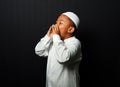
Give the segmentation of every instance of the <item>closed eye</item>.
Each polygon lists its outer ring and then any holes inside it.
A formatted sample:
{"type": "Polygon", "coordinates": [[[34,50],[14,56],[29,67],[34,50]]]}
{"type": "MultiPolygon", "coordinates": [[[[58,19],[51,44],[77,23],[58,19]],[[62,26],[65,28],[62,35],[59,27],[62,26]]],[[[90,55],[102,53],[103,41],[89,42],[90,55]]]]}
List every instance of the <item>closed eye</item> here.
{"type": "Polygon", "coordinates": [[[60,24],[64,24],[64,21],[60,21],[60,24]]]}

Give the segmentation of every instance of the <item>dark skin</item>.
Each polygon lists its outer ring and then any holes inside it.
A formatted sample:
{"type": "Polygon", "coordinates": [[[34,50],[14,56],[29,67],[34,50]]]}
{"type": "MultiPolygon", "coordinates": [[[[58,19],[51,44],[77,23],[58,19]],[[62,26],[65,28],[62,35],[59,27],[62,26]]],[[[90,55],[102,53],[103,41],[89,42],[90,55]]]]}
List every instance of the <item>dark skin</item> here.
{"type": "Polygon", "coordinates": [[[69,38],[74,34],[72,33],[76,30],[75,29],[73,25],[73,22],[66,16],[62,14],[62,15],[59,16],[56,22],[56,23],[51,26],[50,27],[47,33],[47,34],[51,39],[52,35],[56,34],[60,35],[61,39],[63,40],[69,38]]]}

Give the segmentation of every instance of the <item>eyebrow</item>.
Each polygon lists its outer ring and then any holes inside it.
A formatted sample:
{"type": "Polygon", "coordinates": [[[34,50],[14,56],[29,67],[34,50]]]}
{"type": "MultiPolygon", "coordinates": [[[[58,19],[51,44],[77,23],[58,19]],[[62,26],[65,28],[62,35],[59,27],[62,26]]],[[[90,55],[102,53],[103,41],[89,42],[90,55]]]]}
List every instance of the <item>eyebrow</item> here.
{"type": "Polygon", "coordinates": [[[61,21],[66,22],[63,20],[58,20],[55,22],[61,21]]]}

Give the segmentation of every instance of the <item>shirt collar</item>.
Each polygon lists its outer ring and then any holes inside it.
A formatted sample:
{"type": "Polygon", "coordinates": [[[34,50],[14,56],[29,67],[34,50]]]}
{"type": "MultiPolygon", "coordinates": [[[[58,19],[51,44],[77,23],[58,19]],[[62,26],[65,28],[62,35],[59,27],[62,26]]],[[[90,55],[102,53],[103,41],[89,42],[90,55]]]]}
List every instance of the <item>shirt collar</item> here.
{"type": "Polygon", "coordinates": [[[75,36],[71,36],[73,37],[70,37],[64,40],[64,42],[66,42],[72,39],[73,38],[75,38],[75,36]]]}

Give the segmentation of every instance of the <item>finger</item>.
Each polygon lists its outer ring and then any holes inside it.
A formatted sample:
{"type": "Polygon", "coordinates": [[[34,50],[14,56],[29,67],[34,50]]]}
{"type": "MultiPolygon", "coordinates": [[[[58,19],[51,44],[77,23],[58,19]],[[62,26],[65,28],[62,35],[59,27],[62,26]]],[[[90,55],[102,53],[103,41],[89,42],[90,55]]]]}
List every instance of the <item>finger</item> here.
{"type": "Polygon", "coordinates": [[[52,32],[52,27],[51,25],[48,31],[48,34],[51,34],[52,32]]]}
{"type": "Polygon", "coordinates": [[[54,24],[53,23],[52,28],[54,28],[54,24]]]}
{"type": "Polygon", "coordinates": [[[50,27],[49,31],[51,32],[52,31],[52,27],[50,27]]]}
{"type": "Polygon", "coordinates": [[[51,29],[53,30],[53,33],[57,33],[56,32],[55,28],[51,29]]]}
{"type": "Polygon", "coordinates": [[[50,33],[50,29],[49,27],[48,34],[50,33]]]}
{"type": "Polygon", "coordinates": [[[54,30],[56,30],[56,27],[54,25],[54,30]]]}
{"type": "Polygon", "coordinates": [[[59,31],[58,25],[57,27],[56,25],[56,30],[59,31]]]}
{"type": "Polygon", "coordinates": [[[55,26],[53,29],[54,33],[56,30],[55,26]]]}
{"type": "Polygon", "coordinates": [[[58,27],[55,26],[55,31],[58,32],[58,27]]]}
{"type": "Polygon", "coordinates": [[[48,30],[49,32],[51,28],[51,25],[48,30]]]}
{"type": "Polygon", "coordinates": [[[57,25],[55,25],[56,30],[58,31],[59,29],[57,25]]]}

